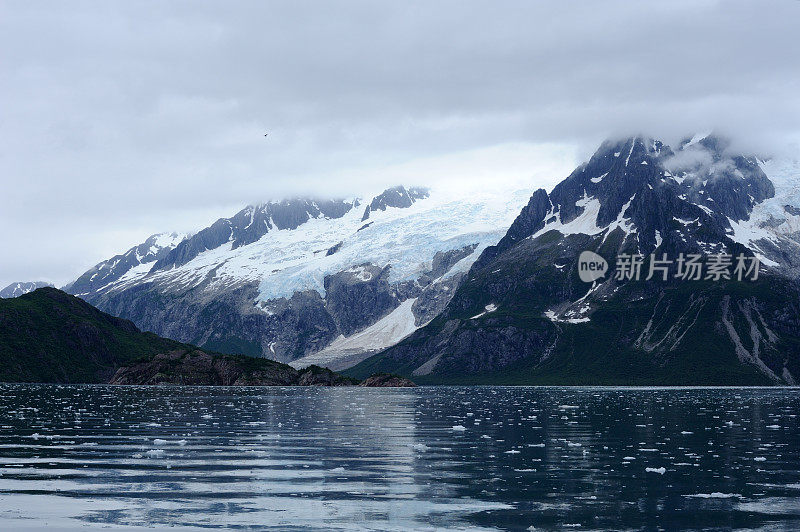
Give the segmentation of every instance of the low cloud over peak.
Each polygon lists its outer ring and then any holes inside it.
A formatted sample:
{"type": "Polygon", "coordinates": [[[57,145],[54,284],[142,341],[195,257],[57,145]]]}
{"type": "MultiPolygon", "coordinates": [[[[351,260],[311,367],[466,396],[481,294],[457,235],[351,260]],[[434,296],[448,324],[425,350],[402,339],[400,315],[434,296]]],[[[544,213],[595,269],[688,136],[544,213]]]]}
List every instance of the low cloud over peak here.
{"type": "Polygon", "coordinates": [[[0,237],[5,256],[0,284],[41,277],[62,284],[101,259],[121,251],[158,231],[195,229],[253,202],[296,195],[353,195],[374,187],[412,181],[455,188],[462,181],[489,180],[499,185],[528,183],[531,189],[554,183],[605,137],[641,132],[672,143],[690,133],[712,128],[757,153],[775,152],[798,140],[800,81],[795,39],[799,2],[482,2],[268,2],[153,2],[127,3],[7,3],[0,7],[0,45],[6,52],[0,68],[0,178],[3,190],[0,237]]]}

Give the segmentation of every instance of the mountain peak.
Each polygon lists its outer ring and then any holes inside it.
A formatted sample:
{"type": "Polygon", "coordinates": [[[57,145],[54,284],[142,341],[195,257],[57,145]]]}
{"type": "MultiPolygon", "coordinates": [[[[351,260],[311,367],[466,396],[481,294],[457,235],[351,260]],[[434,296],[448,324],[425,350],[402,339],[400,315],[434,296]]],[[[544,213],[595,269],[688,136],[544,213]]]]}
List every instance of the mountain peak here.
{"type": "Polygon", "coordinates": [[[548,194],[543,190],[537,190],[510,228],[505,237],[493,248],[488,249],[475,265],[480,266],[526,238],[539,236],[552,230],[563,234],[603,235],[603,241],[614,231],[623,231],[621,246],[629,243],[637,252],[650,252],[664,239],[673,239],[690,247],[695,240],[708,243],[710,234],[714,234],[717,241],[727,241],[740,221],[749,219],[754,207],[775,194],[774,188],[754,157],[729,152],[730,140],[711,134],[704,134],[686,138],[676,150],[658,140],[641,135],[604,141],[589,160],[577,168],[548,194]],[[707,236],[693,240],[688,234],[694,226],[676,225],[676,220],[696,220],[707,236]]]}
{"type": "Polygon", "coordinates": [[[409,207],[419,200],[429,197],[429,189],[422,187],[407,187],[400,185],[387,189],[373,199],[366,208],[361,221],[365,221],[370,217],[370,213],[378,210],[385,211],[388,207],[403,208],[409,207]]]}
{"type": "Polygon", "coordinates": [[[318,200],[307,198],[296,198],[246,207],[230,218],[223,218],[180,243],[165,256],[154,264],[153,270],[162,270],[186,264],[204,251],[215,249],[229,242],[234,249],[256,242],[269,232],[275,230],[293,230],[313,218],[337,219],[342,217],[360,204],[358,200],[318,200]]]}
{"type": "Polygon", "coordinates": [[[10,284],[1,290],[0,291],[0,298],[15,298],[33,291],[39,288],[48,287],[52,287],[53,284],[42,281],[34,281],[32,282],[15,282],[10,284]]]}
{"type": "Polygon", "coordinates": [[[70,293],[78,295],[84,295],[101,289],[118,280],[133,269],[143,265],[151,264],[166,256],[175,246],[191,236],[183,233],[171,232],[152,234],[144,242],[129,249],[124,253],[99,263],[64,288],[70,293]]]}

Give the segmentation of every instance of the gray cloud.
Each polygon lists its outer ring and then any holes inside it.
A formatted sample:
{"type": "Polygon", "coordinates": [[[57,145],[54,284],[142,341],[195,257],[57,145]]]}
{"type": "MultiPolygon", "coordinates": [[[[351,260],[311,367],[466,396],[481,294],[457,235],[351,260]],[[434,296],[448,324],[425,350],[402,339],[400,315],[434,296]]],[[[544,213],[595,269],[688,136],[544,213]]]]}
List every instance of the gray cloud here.
{"type": "MultiPolygon", "coordinates": [[[[584,156],[605,136],[642,132],[672,141],[687,133],[711,128],[731,135],[744,147],[766,152],[798,139],[800,112],[800,65],[795,38],[800,2],[463,2],[17,2],[0,2],[0,244],[3,250],[0,283],[38,278],[63,283],[104,257],[120,251],[158,230],[190,229],[237,210],[245,203],[300,193],[349,194],[390,183],[413,167],[422,182],[456,183],[475,152],[496,153],[497,178],[527,175],[518,168],[526,150],[554,145],[552,161],[543,154],[543,168],[562,168],[551,163],[584,156]],[[442,160],[453,163],[442,172],[442,160]]],[[[530,188],[558,179],[537,176],[530,188]]]]}

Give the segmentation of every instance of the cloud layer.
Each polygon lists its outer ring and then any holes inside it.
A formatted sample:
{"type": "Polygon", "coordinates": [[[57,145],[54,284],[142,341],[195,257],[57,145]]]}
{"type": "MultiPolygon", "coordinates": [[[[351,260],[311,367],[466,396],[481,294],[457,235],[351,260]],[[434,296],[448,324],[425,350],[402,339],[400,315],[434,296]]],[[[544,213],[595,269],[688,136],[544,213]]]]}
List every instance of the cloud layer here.
{"type": "Polygon", "coordinates": [[[727,133],[748,149],[771,150],[797,138],[800,113],[800,65],[795,38],[800,2],[724,2],[695,0],[688,2],[291,2],[0,2],[0,247],[0,283],[41,278],[62,284],[103,258],[123,250],[156,231],[197,228],[250,202],[299,194],[352,195],[399,181],[455,187],[462,181],[488,180],[497,184],[551,185],[605,137],[641,131],[671,141],[684,134],[712,128],[727,133]]]}

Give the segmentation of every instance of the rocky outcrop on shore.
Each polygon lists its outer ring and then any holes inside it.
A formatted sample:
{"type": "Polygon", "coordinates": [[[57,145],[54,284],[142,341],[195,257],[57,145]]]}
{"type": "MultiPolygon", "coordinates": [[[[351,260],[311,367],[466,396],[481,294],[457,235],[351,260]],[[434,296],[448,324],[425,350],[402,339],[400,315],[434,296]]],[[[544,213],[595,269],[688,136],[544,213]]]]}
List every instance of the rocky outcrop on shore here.
{"type": "Polygon", "coordinates": [[[211,354],[198,349],[191,350],[177,350],[142,359],[119,369],[109,382],[110,384],[133,385],[207,385],[238,386],[345,386],[358,384],[357,380],[345,377],[325,368],[311,366],[299,371],[287,365],[270,360],[234,355],[211,354]]]}
{"type": "Polygon", "coordinates": [[[382,373],[373,375],[367,378],[360,383],[359,386],[364,387],[416,387],[416,384],[409,379],[395,375],[386,373],[382,373]]]}

